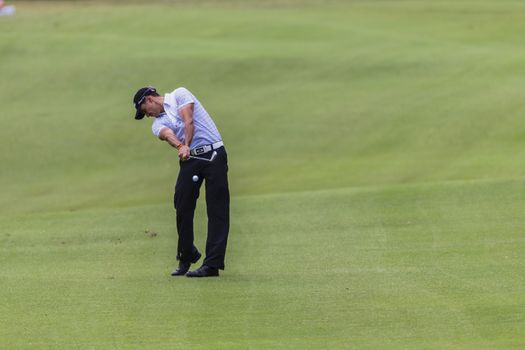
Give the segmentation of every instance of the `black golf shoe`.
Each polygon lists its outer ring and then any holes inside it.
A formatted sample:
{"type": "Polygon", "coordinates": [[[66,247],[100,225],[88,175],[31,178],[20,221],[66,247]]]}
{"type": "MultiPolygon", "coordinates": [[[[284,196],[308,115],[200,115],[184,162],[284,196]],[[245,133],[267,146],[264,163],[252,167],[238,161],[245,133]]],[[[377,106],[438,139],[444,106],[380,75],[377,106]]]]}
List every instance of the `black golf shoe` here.
{"type": "Polygon", "coordinates": [[[215,268],[207,266],[208,265],[202,265],[201,267],[196,270],[189,272],[185,273],[187,277],[218,277],[219,275],[219,270],[215,268]]]}
{"type": "Polygon", "coordinates": [[[190,267],[191,263],[181,262],[179,262],[179,265],[177,269],[171,273],[171,276],[180,276],[185,275],[188,271],[190,267]]]}
{"type": "Polygon", "coordinates": [[[201,255],[198,251],[194,258],[191,262],[184,262],[180,261],[177,269],[171,273],[171,276],[182,276],[186,274],[189,270],[190,267],[192,263],[195,263],[200,259],[201,255]]]}

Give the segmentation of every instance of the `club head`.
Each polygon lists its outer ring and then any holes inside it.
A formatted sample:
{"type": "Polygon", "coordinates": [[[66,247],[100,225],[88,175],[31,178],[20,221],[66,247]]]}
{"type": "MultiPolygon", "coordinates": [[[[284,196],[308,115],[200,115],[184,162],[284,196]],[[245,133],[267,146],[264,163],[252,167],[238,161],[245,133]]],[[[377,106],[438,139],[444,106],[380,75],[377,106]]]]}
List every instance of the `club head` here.
{"type": "Polygon", "coordinates": [[[214,150],[209,160],[210,162],[214,160],[216,158],[217,154],[216,150],[215,152],[214,150]]]}

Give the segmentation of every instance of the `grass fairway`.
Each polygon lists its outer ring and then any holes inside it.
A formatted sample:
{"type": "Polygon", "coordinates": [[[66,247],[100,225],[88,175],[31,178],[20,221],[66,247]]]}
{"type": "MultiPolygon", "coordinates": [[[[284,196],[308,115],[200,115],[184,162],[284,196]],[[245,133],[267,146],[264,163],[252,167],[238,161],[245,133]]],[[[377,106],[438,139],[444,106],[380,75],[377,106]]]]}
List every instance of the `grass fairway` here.
{"type": "MultiPolygon", "coordinates": [[[[522,35],[525,29],[525,5],[517,1],[228,1],[198,2],[40,2],[19,2],[13,18],[0,18],[0,184],[0,349],[523,349],[525,345],[524,214],[525,156],[525,68],[522,35]],[[232,224],[225,271],[218,279],[196,280],[168,276],[175,264],[176,237],[172,193],[178,166],[175,153],[151,135],[150,121],[133,122],[131,98],[136,88],[151,83],[164,92],[184,85],[196,94],[215,118],[229,151],[232,204],[232,224]]],[[[203,197],[196,214],[196,244],[203,249],[206,227],[203,197]]]]}

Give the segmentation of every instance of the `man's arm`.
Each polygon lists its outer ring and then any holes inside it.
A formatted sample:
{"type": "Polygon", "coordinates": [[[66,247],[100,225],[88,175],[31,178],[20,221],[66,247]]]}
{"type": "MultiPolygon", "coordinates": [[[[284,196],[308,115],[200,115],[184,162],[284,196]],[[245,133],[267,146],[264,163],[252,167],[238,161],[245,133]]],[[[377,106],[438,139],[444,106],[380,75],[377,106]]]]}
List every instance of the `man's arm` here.
{"type": "Polygon", "coordinates": [[[187,160],[190,155],[190,147],[194,134],[193,111],[193,103],[190,103],[179,110],[179,114],[181,117],[185,125],[185,134],[184,143],[180,141],[172,130],[168,128],[164,128],[160,131],[159,136],[160,139],[167,142],[172,146],[179,150],[179,158],[182,160],[187,160]]]}
{"type": "Polygon", "coordinates": [[[179,114],[184,123],[185,143],[179,149],[179,156],[181,160],[187,160],[190,155],[190,147],[194,134],[193,112],[194,104],[190,103],[179,110],[179,114]]]}
{"type": "Polygon", "coordinates": [[[193,114],[194,105],[195,104],[191,103],[179,109],[179,114],[181,117],[185,125],[185,145],[189,147],[191,144],[194,135],[194,131],[193,114]]]}
{"type": "Polygon", "coordinates": [[[159,138],[164,141],[168,142],[171,146],[178,149],[179,157],[181,160],[185,160],[189,158],[189,147],[185,145],[180,141],[172,130],[168,128],[162,128],[159,134],[159,138]]]}
{"type": "Polygon", "coordinates": [[[179,149],[183,144],[177,137],[174,132],[170,129],[166,127],[165,127],[161,129],[159,136],[160,139],[167,142],[172,146],[175,148],[179,149]]]}

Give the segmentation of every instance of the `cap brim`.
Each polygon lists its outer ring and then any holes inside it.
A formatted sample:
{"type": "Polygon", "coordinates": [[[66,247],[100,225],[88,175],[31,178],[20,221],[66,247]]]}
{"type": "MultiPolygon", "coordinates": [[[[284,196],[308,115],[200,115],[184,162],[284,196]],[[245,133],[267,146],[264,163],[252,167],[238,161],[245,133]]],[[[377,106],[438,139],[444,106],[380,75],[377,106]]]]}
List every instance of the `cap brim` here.
{"type": "Polygon", "coordinates": [[[137,110],[135,115],[135,119],[138,120],[143,119],[145,114],[140,110],[137,110]]]}

